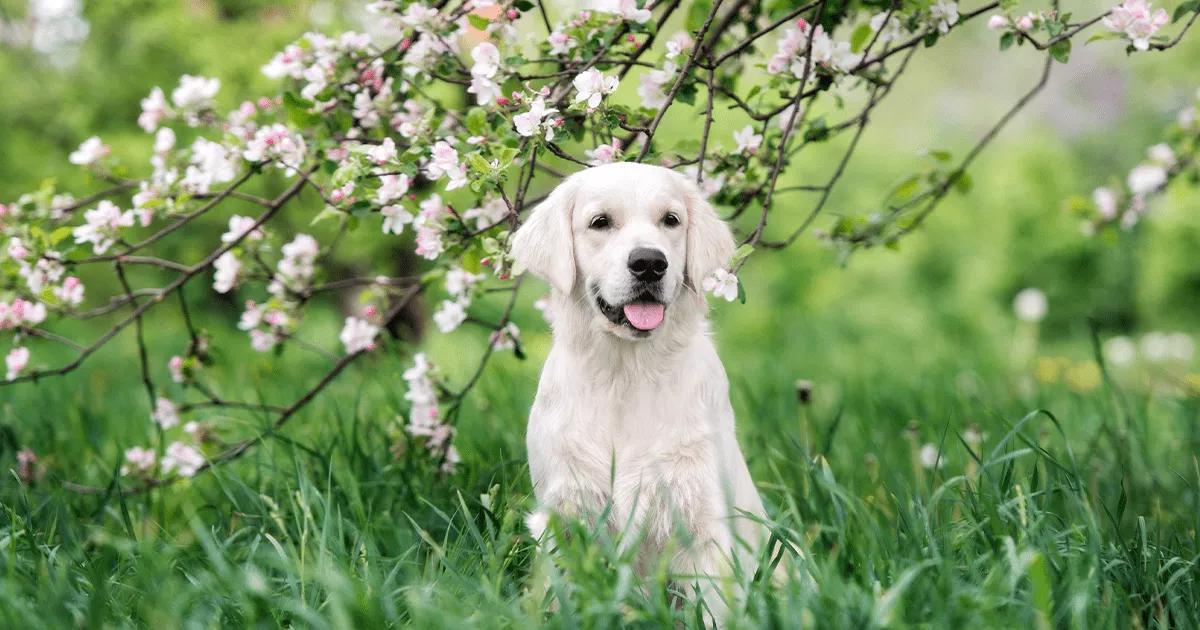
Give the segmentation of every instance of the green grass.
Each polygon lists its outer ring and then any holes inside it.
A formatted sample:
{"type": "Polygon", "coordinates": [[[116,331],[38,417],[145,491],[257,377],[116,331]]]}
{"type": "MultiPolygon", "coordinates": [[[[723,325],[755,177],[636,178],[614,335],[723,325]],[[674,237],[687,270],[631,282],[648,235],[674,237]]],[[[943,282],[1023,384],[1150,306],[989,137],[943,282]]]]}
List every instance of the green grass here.
{"type": "MultiPolygon", "coordinates": [[[[135,497],[71,495],[56,482],[66,477],[104,483],[112,477],[120,447],[148,439],[147,404],[121,348],[100,357],[88,372],[18,390],[0,409],[7,443],[32,445],[42,455],[49,475],[37,484],[21,485],[12,474],[0,488],[0,623],[7,627],[119,626],[488,627],[590,627],[698,625],[693,605],[677,605],[664,571],[640,581],[615,542],[584,524],[558,523],[574,532],[551,566],[538,563],[522,518],[532,506],[523,450],[523,427],[546,337],[531,333],[529,362],[502,356],[463,410],[458,441],[465,460],[456,475],[440,477],[415,445],[397,457],[390,448],[401,436],[403,356],[392,347],[342,376],[327,395],[243,459],[194,480],[135,497]]],[[[985,346],[904,354],[891,349],[866,362],[872,346],[904,343],[900,336],[854,340],[855,328],[829,316],[805,322],[812,335],[783,335],[776,356],[737,344],[734,326],[751,307],[719,311],[742,444],[778,532],[806,553],[791,566],[813,577],[777,586],[744,574],[748,597],[730,627],[1192,627],[1200,625],[1198,474],[1200,400],[1109,383],[1084,394],[1051,382],[1030,386],[1025,371],[1012,372],[985,346]],[[933,471],[917,465],[916,450],[925,441],[940,445],[946,465],[933,471]],[[791,380],[816,373],[814,403],[798,404],[791,380]],[[987,437],[974,456],[958,437],[971,422],[981,426],[987,437]],[[854,370],[824,370],[857,356],[854,370]]],[[[284,355],[296,378],[285,381],[239,356],[244,387],[269,398],[296,395],[323,365],[284,355]]],[[[266,419],[230,414],[218,418],[221,437],[257,432],[266,419]]]]}

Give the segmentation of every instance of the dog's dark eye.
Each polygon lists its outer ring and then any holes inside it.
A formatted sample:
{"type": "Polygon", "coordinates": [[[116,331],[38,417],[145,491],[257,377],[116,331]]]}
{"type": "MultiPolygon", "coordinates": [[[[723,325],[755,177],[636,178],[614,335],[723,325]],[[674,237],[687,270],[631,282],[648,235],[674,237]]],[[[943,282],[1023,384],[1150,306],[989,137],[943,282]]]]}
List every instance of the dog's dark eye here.
{"type": "Polygon", "coordinates": [[[679,216],[672,212],[668,212],[662,219],[663,224],[668,227],[674,227],[680,225],[680,221],[679,216]]]}
{"type": "Polygon", "coordinates": [[[590,229],[600,230],[607,229],[611,224],[611,220],[609,216],[605,214],[594,216],[589,225],[590,229]]]}

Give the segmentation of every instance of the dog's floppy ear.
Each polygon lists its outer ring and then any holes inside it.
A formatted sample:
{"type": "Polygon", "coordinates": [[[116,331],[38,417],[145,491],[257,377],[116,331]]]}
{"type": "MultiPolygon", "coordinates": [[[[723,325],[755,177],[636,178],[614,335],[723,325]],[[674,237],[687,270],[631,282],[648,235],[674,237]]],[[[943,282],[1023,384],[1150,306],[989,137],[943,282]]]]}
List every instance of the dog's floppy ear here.
{"type": "Polygon", "coordinates": [[[679,174],[684,186],[688,216],[688,222],[686,238],[686,280],[698,290],[704,279],[717,269],[726,265],[733,254],[735,247],[733,236],[727,224],[719,218],[692,178],[679,174]]]}
{"type": "Polygon", "coordinates": [[[547,281],[555,289],[565,294],[570,294],[574,284],[576,272],[571,231],[571,216],[573,211],[575,185],[571,178],[556,187],[543,202],[536,207],[514,235],[510,252],[517,264],[516,273],[526,270],[547,281]]]}

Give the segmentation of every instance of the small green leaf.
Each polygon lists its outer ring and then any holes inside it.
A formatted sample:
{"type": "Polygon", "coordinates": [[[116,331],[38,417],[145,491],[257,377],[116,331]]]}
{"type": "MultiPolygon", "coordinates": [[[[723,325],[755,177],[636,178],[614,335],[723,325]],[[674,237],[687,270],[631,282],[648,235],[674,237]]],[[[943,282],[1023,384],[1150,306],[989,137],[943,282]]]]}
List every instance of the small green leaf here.
{"type": "Polygon", "coordinates": [[[738,293],[737,298],[740,303],[744,305],[746,302],[746,293],[744,283],[739,280],[738,285],[738,293]]]}
{"type": "Polygon", "coordinates": [[[1057,61],[1064,64],[1068,62],[1071,50],[1071,39],[1064,39],[1057,42],[1050,47],[1049,51],[1052,57],[1057,61]]]}
{"type": "Polygon", "coordinates": [[[711,9],[712,5],[711,0],[697,0],[691,4],[688,10],[685,27],[689,31],[697,31],[702,27],[711,9]]]}
{"type": "Polygon", "coordinates": [[[343,212],[331,206],[326,206],[310,221],[310,226],[313,226],[328,219],[335,218],[339,218],[345,216],[343,212]]]}
{"type": "Polygon", "coordinates": [[[850,44],[853,52],[857,53],[862,51],[867,42],[873,33],[873,31],[869,23],[862,23],[852,33],[850,39],[850,44]]]}
{"type": "Polygon", "coordinates": [[[949,151],[941,150],[928,150],[928,155],[934,159],[939,162],[947,162],[951,159],[952,155],[949,151]]]}
{"type": "Polygon", "coordinates": [[[64,239],[72,234],[73,230],[72,226],[63,226],[54,230],[49,236],[49,241],[52,246],[56,245],[64,239]]]}
{"type": "Polygon", "coordinates": [[[966,194],[970,192],[973,187],[973,180],[967,171],[959,171],[956,175],[952,175],[953,180],[952,184],[955,190],[961,194],[966,194]]]}
{"type": "Polygon", "coordinates": [[[999,47],[1001,51],[1007,50],[1009,48],[1013,45],[1016,35],[1012,32],[1005,32],[1001,37],[999,41],[999,47]]]}
{"type": "Polygon", "coordinates": [[[1174,12],[1172,18],[1172,23],[1177,22],[1189,13],[1200,11],[1200,0],[1194,0],[1181,4],[1174,12]]]}
{"type": "Polygon", "coordinates": [[[746,243],[739,247],[734,253],[730,260],[729,265],[731,267],[737,266],[737,264],[749,256],[754,252],[754,246],[748,243],[746,243]]]}
{"type": "Polygon", "coordinates": [[[468,14],[468,20],[471,26],[479,30],[484,31],[489,27],[490,21],[486,18],[475,13],[468,14]]]}
{"type": "Polygon", "coordinates": [[[465,125],[469,132],[474,135],[485,135],[489,131],[489,127],[487,119],[487,112],[483,108],[477,107],[473,107],[468,112],[465,121],[465,125]]]}

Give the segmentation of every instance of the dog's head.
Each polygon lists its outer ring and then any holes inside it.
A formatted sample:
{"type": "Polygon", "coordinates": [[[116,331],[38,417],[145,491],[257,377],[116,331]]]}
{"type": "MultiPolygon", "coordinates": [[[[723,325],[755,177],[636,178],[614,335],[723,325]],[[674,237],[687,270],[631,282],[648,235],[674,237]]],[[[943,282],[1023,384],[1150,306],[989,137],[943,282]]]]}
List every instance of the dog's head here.
{"type": "Polygon", "coordinates": [[[698,291],[703,279],[728,260],[734,248],[732,234],[690,179],[664,167],[630,163],[618,163],[586,169],[565,180],[532,213],[513,237],[512,253],[519,266],[548,281],[557,292],[588,303],[595,320],[608,332],[626,339],[648,338],[672,316],[672,307],[684,291],[698,291]]]}

